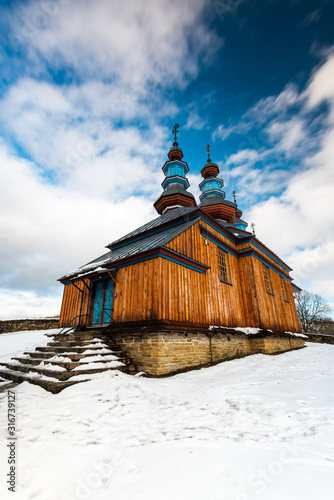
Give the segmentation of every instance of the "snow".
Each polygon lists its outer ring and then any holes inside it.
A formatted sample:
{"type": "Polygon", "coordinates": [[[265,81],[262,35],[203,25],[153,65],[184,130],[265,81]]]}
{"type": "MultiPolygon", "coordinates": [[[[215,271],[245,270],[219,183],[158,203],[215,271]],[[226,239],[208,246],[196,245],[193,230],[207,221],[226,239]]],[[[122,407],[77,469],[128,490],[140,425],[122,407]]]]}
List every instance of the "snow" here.
{"type": "Polygon", "coordinates": [[[110,361],[105,363],[101,362],[93,362],[83,363],[73,369],[72,371],[85,371],[104,368],[104,369],[109,368],[118,368],[124,366],[125,366],[123,362],[116,360],[118,361],[110,361]]]}
{"type": "MultiPolygon", "coordinates": [[[[209,330],[221,329],[225,329],[239,331],[246,334],[247,335],[255,335],[261,332],[261,328],[247,327],[229,327],[213,325],[209,325],[209,330]]],[[[301,334],[302,333],[288,332],[283,332],[286,334],[296,337],[297,337],[308,339],[307,335],[301,334]]],[[[266,329],[267,332],[272,332],[272,330],[266,329]]]]}
{"type": "Polygon", "coordinates": [[[285,332],[293,336],[307,339],[308,338],[307,335],[301,334],[302,333],[289,332],[285,332]]]}
{"type": "Polygon", "coordinates": [[[9,361],[12,356],[19,357],[25,352],[33,350],[37,347],[45,346],[51,339],[45,335],[59,333],[60,329],[51,329],[49,330],[37,330],[16,332],[1,334],[0,337],[0,361],[9,361]]]}
{"type": "Polygon", "coordinates": [[[110,354],[113,352],[109,349],[111,348],[99,348],[97,349],[88,349],[82,352],[86,355],[91,354],[110,354]]]}
{"type": "Polygon", "coordinates": [[[84,358],[81,358],[79,362],[82,364],[94,362],[99,361],[117,361],[118,359],[119,358],[115,355],[112,354],[108,355],[103,355],[105,356],[99,355],[93,356],[88,356],[84,358]]]}
{"type": "Polygon", "coordinates": [[[88,344],[85,344],[84,347],[88,349],[91,348],[101,347],[103,348],[108,347],[106,343],[99,341],[101,342],[96,342],[88,344]]]}
{"type": "MultiPolygon", "coordinates": [[[[72,359],[66,356],[59,355],[55,355],[47,359],[49,360],[47,361],[61,362],[65,363],[66,362],[72,362],[72,359]]],[[[76,354],[78,353],[74,353],[72,354],[76,354]]]]}
{"type": "Polygon", "coordinates": [[[66,369],[58,365],[43,361],[37,365],[36,364],[36,368],[40,368],[44,369],[48,371],[66,371],[66,369]]]}
{"type": "Polygon", "coordinates": [[[260,330],[259,328],[246,327],[244,328],[242,327],[238,327],[234,329],[237,331],[239,331],[246,334],[247,335],[252,335],[257,334],[261,331],[260,330]]]}
{"type": "MultiPolygon", "coordinates": [[[[105,500],[115,498],[126,500],[281,500],[332,500],[334,485],[334,345],[308,343],[306,348],[274,356],[259,354],[222,363],[212,367],[160,379],[136,377],[114,370],[95,374],[91,381],[71,386],[55,395],[26,382],[16,387],[18,463],[17,467],[19,487],[15,495],[15,500],[75,500],[84,499],[105,500]]],[[[8,500],[14,496],[6,489],[5,479],[8,471],[6,443],[7,437],[7,393],[0,393],[0,499],[8,500]]],[[[4,353],[1,345],[7,343],[7,354],[28,349],[28,333],[12,336],[15,341],[11,347],[6,335],[0,335],[0,352],[4,353]]],[[[84,380],[86,375],[77,375],[75,379],[84,380]]]]}
{"type": "MultiPolygon", "coordinates": [[[[262,329],[251,327],[229,327],[213,325],[209,325],[209,330],[222,329],[239,331],[246,334],[247,335],[253,335],[258,334],[261,330],[262,329]]],[[[267,330],[270,331],[272,330],[267,330]]]]}

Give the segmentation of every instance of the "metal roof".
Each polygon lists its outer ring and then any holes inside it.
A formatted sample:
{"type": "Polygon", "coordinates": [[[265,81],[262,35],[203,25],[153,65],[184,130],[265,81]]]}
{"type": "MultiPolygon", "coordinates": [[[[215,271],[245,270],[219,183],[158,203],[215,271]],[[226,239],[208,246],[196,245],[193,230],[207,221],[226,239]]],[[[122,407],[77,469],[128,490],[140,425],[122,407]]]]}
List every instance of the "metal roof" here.
{"type": "MultiPolygon", "coordinates": [[[[59,279],[61,280],[79,275],[81,276],[100,267],[109,265],[127,257],[133,256],[146,251],[161,247],[199,220],[201,216],[199,216],[191,220],[187,220],[184,222],[172,227],[164,229],[160,232],[149,235],[145,235],[141,238],[124,244],[124,246],[111,250],[94,260],[76,270],[71,272],[59,279]]],[[[158,221],[164,217],[163,215],[157,219],[133,232],[131,235],[139,234],[147,229],[157,227],[162,224],[156,224],[152,226],[151,224],[158,221]]],[[[165,217],[164,222],[171,220],[176,217],[165,217]]],[[[121,241],[130,236],[128,235],[117,241],[121,241]]],[[[180,209],[174,209],[173,213],[180,209]]]]}
{"type": "Polygon", "coordinates": [[[176,208],[168,210],[162,215],[142,226],[129,233],[117,240],[106,246],[108,247],[114,245],[122,241],[149,230],[155,228],[159,227],[159,226],[179,217],[184,216],[186,220],[190,215],[198,209],[198,207],[179,207],[181,208],[176,208]]]}

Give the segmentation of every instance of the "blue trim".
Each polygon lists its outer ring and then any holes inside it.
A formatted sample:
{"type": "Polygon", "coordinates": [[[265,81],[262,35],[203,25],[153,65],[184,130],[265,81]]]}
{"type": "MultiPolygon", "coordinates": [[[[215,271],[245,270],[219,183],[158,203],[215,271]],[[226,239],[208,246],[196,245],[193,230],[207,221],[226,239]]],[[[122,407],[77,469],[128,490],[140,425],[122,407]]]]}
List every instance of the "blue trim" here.
{"type": "Polygon", "coordinates": [[[241,230],[246,231],[247,226],[246,222],[245,224],[240,223],[236,223],[234,224],[236,228],[241,230]]]}
{"type": "Polygon", "coordinates": [[[263,253],[267,255],[267,256],[273,260],[279,265],[284,268],[288,273],[290,271],[283,265],[278,261],[271,255],[269,254],[255,243],[254,242],[250,242],[263,253]]]}
{"type": "Polygon", "coordinates": [[[172,183],[176,183],[176,182],[181,184],[187,189],[189,188],[189,184],[188,180],[184,177],[182,177],[175,175],[177,176],[167,177],[166,177],[164,181],[162,183],[162,188],[165,190],[168,185],[172,183]]]}
{"type": "MultiPolygon", "coordinates": [[[[237,245],[246,243],[244,242],[246,241],[236,241],[230,237],[228,236],[215,226],[209,222],[205,219],[201,217],[201,220],[206,223],[218,232],[223,236],[228,239],[233,243],[237,245]]],[[[278,265],[282,267],[289,273],[289,269],[278,261],[271,255],[264,250],[255,243],[252,240],[251,244],[252,244],[262,252],[277,263],[278,265]]],[[[249,235],[249,239],[251,239],[251,235],[249,235]]]]}
{"type": "Polygon", "coordinates": [[[222,190],[222,187],[224,187],[224,184],[222,179],[216,178],[210,178],[212,177],[205,179],[199,184],[199,186],[202,192],[204,192],[210,189],[206,189],[207,185],[209,185],[211,182],[213,185],[217,185],[217,187],[211,189],[212,190],[213,189],[222,190]]]}
{"type": "Polygon", "coordinates": [[[169,257],[159,252],[159,253],[152,255],[148,257],[137,259],[127,263],[116,266],[115,266],[117,269],[129,266],[138,263],[150,260],[156,258],[160,257],[173,262],[182,266],[193,270],[202,274],[206,273],[205,272],[204,270],[201,270],[193,266],[184,263],[179,261],[178,260],[171,257],[169,257]]]}
{"type": "Polygon", "coordinates": [[[181,161],[177,160],[171,160],[173,161],[166,162],[164,166],[162,168],[164,175],[167,177],[171,176],[170,172],[171,172],[172,167],[174,167],[182,169],[183,173],[183,178],[188,173],[189,169],[189,168],[186,164],[181,161]]]}
{"type": "Polygon", "coordinates": [[[202,274],[206,273],[205,272],[204,270],[201,270],[193,266],[189,265],[188,265],[177,260],[167,256],[163,254],[159,254],[160,257],[165,258],[165,259],[180,265],[187,268],[191,269],[202,274]]]}
{"type": "Polygon", "coordinates": [[[237,253],[235,253],[230,249],[223,244],[225,243],[220,243],[216,242],[213,238],[210,238],[210,237],[206,235],[202,235],[204,238],[209,240],[219,247],[223,249],[227,252],[234,256],[234,257],[238,258],[238,257],[237,253]]]}
{"type": "MultiPolygon", "coordinates": [[[[200,217],[196,213],[194,216],[190,217],[186,220],[182,220],[176,223],[168,225],[156,230],[157,231],[152,231],[142,236],[138,236],[137,238],[131,239],[131,241],[127,240],[123,243],[120,244],[116,246],[112,246],[110,250],[115,250],[122,247],[130,244],[133,242],[137,241],[166,230],[192,220],[200,217]]],[[[110,249],[110,246],[106,247],[110,249]]]]}
{"type": "MultiPolygon", "coordinates": [[[[227,235],[221,231],[215,226],[209,222],[205,219],[201,217],[201,220],[206,223],[222,235],[231,241],[232,243],[237,244],[237,242],[231,237],[227,235]]],[[[244,241],[243,243],[245,243],[244,241]]]]}
{"type": "Polygon", "coordinates": [[[215,194],[222,197],[225,201],[225,192],[217,189],[214,189],[206,191],[205,192],[201,194],[199,198],[200,198],[201,202],[206,196],[210,195],[215,194]]]}
{"type": "MultiPolygon", "coordinates": [[[[264,261],[256,255],[255,254],[251,254],[251,255],[262,263],[267,267],[268,267],[283,278],[287,280],[290,284],[292,278],[288,278],[283,274],[276,269],[274,268],[268,263],[264,261]]],[[[239,256],[242,257],[244,256],[239,256]]]]}
{"type": "Polygon", "coordinates": [[[277,269],[273,268],[270,264],[263,260],[252,252],[250,248],[250,252],[242,255],[239,255],[235,253],[230,249],[223,244],[217,242],[212,238],[206,235],[203,235],[203,237],[209,240],[222,249],[237,258],[243,258],[251,255],[261,262],[262,263],[273,270],[274,272],[278,274],[285,279],[290,283],[291,278],[287,278],[284,274],[280,273],[277,269]]]}

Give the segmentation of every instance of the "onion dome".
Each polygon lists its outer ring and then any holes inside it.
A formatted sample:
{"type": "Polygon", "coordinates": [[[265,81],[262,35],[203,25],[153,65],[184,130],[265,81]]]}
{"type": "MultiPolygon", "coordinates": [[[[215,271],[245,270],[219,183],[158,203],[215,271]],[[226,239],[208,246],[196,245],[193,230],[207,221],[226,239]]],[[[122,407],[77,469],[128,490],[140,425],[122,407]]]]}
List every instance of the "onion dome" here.
{"type": "Polygon", "coordinates": [[[177,140],[177,136],[179,125],[177,124],[173,127],[174,139],[174,143],[168,154],[169,161],[166,162],[162,168],[165,177],[162,183],[163,192],[159,198],[153,205],[159,214],[162,214],[169,209],[183,207],[196,207],[196,202],[194,196],[186,190],[189,188],[189,182],[185,175],[189,172],[189,168],[186,162],[182,161],[183,155],[183,151],[179,146],[177,140]]]}
{"type": "Polygon", "coordinates": [[[234,225],[236,228],[241,230],[246,231],[247,229],[248,224],[247,222],[243,220],[238,217],[237,217],[235,222],[234,225]]]}
{"type": "Polygon", "coordinates": [[[223,190],[224,183],[222,179],[218,178],[219,166],[211,162],[210,153],[211,144],[207,144],[206,150],[208,155],[208,160],[202,169],[201,172],[204,179],[199,186],[202,193],[200,196],[201,203],[199,207],[216,219],[230,224],[234,224],[237,216],[241,216],[242,212],[237,207],[236,203],[234,203],[225,199],[225,193],[223,190]]]}
{"type": "Polygon", "coordinates": [[[201,173],[204,179],[206,179],[212,177],[217,177],[218,173],[219,173],[219,169],[218,165],[211,162],[210,154],[210,150],[211,146],[209,143],[206,148],[206,149],[208,156],[208,160],[206,164],[204,166],[201,171],[201,173]]]}

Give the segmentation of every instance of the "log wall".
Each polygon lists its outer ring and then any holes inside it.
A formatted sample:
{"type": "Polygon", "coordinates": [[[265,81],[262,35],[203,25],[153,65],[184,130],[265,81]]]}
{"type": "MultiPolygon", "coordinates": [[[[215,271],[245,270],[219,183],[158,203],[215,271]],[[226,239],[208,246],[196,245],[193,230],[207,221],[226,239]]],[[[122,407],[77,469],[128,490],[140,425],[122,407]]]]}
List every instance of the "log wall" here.
{"type": "MultiPolygon", "coordinates": [[[[76,282],[76,286],[80,288],[83,292],[83,299],[82,294],[75,286],[71,284],[65,285],[64,290],[59,322],[59,327],[66,327],[71,321],[71,326],[75,326],[79,324],[79,318],[73,319],[80,314],[81,302],[82,300],[82,305],[81,314],[84,315],[88,313],[89,309],[89,305],[91,293],[89,291],[82,281],[76,282]]],[[[86,284],[90,287],[90,280],[84,280],[86,284]]],[[[86,320],[84,320],[84,324],[86,324],[86,320]]]]}
{"type": "MultiPolygon", "coordinates": [[[[220,280],[216,244],[202,236],[200,226],[205,228],[235,250],[249,247],[252,243],[246,243],[238,246],[206,223],[202,221],[196,223],[168,243],[166,247],[211,267],[203,274],[181,265],[160,257],[130,265],[117,270],[114,293],[112,317],[118,322],[158,320],[165,320],[204,325],[214,324],[233,327],[244,326],[260,327],[271,330],[301,332],[296,310],[290,282],[285,280],[288,301],[284,302],[278,273],[269,269],[273,290],[273,295],[267,293],[263,273],[263,264],[254,255],[238,258],[229,253],[228,258],[231,285],[220,280]]],[[[64,326],[80,313],[81,293],[72,285],[66,285],[60,317],[60,326],[64,326]]],[[[87,325],[89,323],[92,294],[81,282],[76,283],[83,291],[82,314],[87,314],[87,325]]],[[[263,258],[269,260],[272,265],[278,267],[284,276],[288,274],[285,270],[263,253],[263,258]]],[[[79,323],[77,319],[73,324],[79,323]]]]}

